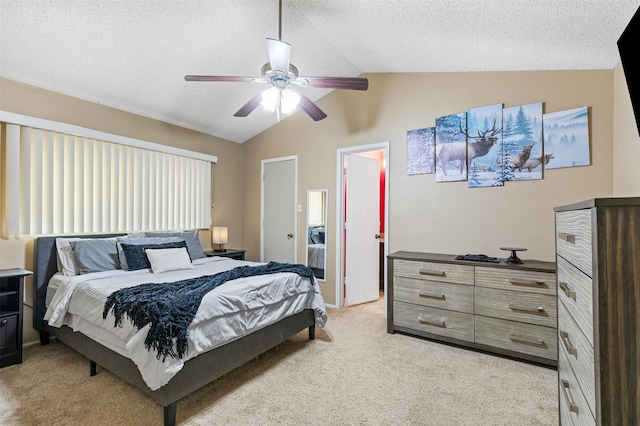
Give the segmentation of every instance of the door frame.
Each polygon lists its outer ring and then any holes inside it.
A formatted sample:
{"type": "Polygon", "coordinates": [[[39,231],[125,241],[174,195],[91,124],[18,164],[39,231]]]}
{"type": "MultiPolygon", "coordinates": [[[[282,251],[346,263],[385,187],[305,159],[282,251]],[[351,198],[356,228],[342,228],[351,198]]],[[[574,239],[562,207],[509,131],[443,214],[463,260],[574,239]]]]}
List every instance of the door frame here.
{"type": "MultiPolygon", "coordinates": [[[[335,277],[336,287],[336,307],[341,309],[344,305],[344,276],[343,272],[344,268],[344,226],[345,222],[344,211],[345,204],[344,177],[343,168],[345,156],[362,152],[375,151],[385,151],[385,181],[384,234],[384,241],[383,246],[384,258],[385,260],[388,254],[389,229],[388,225],[389,217],[389,182],[390,178],[389,165],[389,141],[338,149],[337,154],[336,180],[337,184],[336,193],[336,217],[337,221],[335,241],[336,241],[336,273],[335,277]]],[[[386,307],[387,301],[387,285],[386,260],[382,266],[385,270],[384,277],[384,302],[386,307]]]]}
{"type": "Polygon", "coordinates": [[[260,225],[260,261],[263,262],[264,256],[264,196],[265,168],[265,164],[270,163],[293,160],[294,164],[294,228],[293,244],[294,246],[294,259],[293,263],[297,263],[297,244],[298,222],[297,206],[298,206],[298,155],[292,155],[290,156],[279,157],[261,160],[261,191],[260,206],[261,210],[260,225]]]}

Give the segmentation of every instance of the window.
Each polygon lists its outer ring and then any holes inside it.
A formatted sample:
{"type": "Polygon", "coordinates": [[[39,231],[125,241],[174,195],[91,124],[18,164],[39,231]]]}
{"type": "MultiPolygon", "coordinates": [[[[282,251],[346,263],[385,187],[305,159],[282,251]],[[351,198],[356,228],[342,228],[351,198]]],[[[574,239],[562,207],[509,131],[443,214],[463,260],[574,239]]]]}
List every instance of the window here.
{"type": "MultiPolygon", "coordinates": [[[[5,232],[10,235],[27,234],[84,233],[208,228],[210,224],[212,162],[216,161],[217,157],[185,151],[146,142],[100,133],[99,136],[123,139],[124,143],[102,140],[77,134],[66,133],[18,124],[3,123],[5,203],[4,215],[6,227],[5,232]],[[158,148],[173,152],[163,152],[153,148],[158,148]],[[137,146],[126,143],[133,141],[137,146]]],[[[81,133],[99,133],[81,129],[81,133]]]]}

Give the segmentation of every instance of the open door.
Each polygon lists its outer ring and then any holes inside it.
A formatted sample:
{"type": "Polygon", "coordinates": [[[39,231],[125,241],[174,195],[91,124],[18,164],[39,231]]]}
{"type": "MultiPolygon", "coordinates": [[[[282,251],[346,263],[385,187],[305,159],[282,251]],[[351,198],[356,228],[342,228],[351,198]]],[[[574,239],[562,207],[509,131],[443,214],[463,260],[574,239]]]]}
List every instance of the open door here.
{"type": "Polygon", "coordinates": [[[380,238],[380,159],[363,157],[356,154],[346,155],[345,190],[345,199],[346,203],[345,216],[345,302],[347,306],[378,300],[379,296],[380,238]]]}
{"type": "Polygon", "coordinates": [[[297,201],[297,156],[262,160],[262,212],[261,251],[260,258],[261,262],[275,261],[286,263],[296,263],[296,241],[297,215],[296,211],[297,201]]]}

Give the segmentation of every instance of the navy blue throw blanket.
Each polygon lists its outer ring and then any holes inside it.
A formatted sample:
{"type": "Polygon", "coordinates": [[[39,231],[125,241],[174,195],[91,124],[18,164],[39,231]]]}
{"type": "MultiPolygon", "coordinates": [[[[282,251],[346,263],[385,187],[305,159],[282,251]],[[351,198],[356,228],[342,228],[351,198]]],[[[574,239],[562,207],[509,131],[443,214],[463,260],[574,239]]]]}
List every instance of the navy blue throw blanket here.
{"type": "Polygon", "coordinates": [[[313,272],[305,265],[270,262],[266,265],[252,266],[241,266],[217,274],[165,283],[149,283],[121,289],[114,292],[108,297],[103,310],[103,320],[112,308],[115,319],[114,327],[121,326],[125,313],[138,330],[150,323],[150,329],[145,340],[145,347],[149,350],[153,349],[157,351],[157,358],[164,361],[167,357],[182,358],[188,351],[187,330],[193,319],[205,294],[228,281],[240,278],[285,272],[292,272],[313,281],[313,272]],[[174,349],[174,338],[177,344],[174,349]]]}

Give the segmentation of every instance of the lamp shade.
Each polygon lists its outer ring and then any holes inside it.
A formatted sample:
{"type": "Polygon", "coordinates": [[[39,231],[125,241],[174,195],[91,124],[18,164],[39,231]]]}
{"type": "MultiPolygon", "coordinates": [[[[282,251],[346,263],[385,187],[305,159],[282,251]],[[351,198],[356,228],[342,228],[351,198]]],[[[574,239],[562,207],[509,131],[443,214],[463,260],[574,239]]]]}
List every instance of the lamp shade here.
{"type": "Polygon", "coordinates": [[[213,227],[211,233],[211,242],[215,244],[226,244],[228,241],[228,228],[226,227],[213,227]]]}

